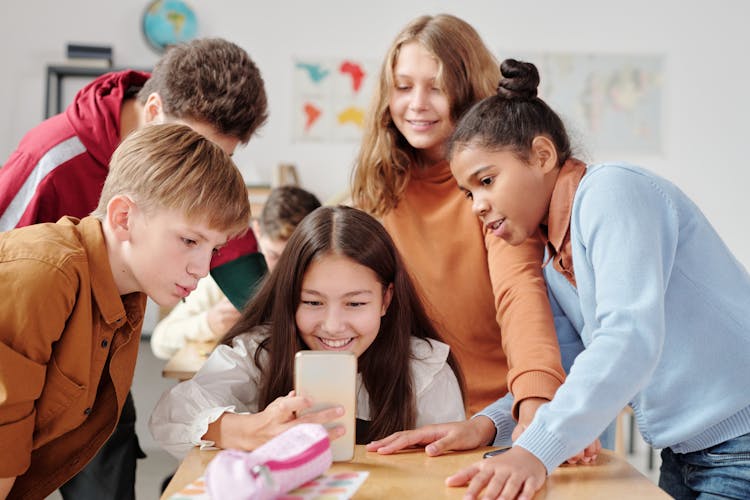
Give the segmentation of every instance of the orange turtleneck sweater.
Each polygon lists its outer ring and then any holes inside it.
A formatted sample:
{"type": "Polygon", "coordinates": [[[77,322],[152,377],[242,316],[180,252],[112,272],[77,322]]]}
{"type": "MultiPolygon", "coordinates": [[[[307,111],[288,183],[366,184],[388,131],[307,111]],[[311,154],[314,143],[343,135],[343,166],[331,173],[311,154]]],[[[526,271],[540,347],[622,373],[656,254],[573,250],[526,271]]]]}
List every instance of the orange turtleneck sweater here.
{"type": "Polygon", "coordinates": [[[467,414],[473,414],[511,390],[517,403],[530,396],[551,399],[564,377],[552,317],[541,269],[544,247],[541,239],[530,239],[521,246],[513,247],[491,234],[485,235],[481,224],[451,175],[448,163],[444,161],[426,169],[414,169],[408,186],[398,206],[383,217],[384,225],[394,241],[437,329],[456,357],[464,375],[467,393],[467,414]]]}

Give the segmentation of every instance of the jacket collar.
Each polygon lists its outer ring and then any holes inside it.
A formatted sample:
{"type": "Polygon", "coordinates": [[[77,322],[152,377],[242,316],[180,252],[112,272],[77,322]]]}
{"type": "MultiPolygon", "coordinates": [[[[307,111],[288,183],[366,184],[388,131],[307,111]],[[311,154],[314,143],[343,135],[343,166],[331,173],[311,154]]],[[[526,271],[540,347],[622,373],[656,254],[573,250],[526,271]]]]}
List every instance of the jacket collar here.
{"type": "Polygon", "coordinates": [[[144,299],[144,294],[139,292],[120,296],[114,278],[108,256],[107,249],[100,221],[94,217],[89,216],[80,220],[68,217],[66,222],[75,224],[77,221],[82,241],[88,255],[90,273],[91,289],[101,314],[106,323],[116,328],[122,327],[126,320],[133,327],[141,322],[143,315],[143,309],[140,304],[144,299]]]}
{"type": "Polygon", "coordinates": [[[571,284],[576,285],[575,280],[570,239],[570,222],[574,197],[581,180],[586,172],[586,164],[576,159],[570,157],[562,166],[553,190],[549,208],[546,231],[542,226],[542,232],[547,238],[546,244],[549,255],[547,263],[552,262],[554,268],[566,277],[571,284]]]}

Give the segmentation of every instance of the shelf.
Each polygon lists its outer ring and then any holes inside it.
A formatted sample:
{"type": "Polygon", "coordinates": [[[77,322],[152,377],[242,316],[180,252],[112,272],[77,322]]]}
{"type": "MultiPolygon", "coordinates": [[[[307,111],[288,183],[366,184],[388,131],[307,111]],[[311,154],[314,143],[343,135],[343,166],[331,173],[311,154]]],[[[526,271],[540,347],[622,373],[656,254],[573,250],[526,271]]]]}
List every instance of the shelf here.
{"type": "MultiPolygon", "coordinates": [[[[109,72],[121,71],[128,68],[86,66],[65,65],[59,64],[54,64],[46,66],[46,74],[45,104],[44,113],[45,119],[62,112],[64,105],[62,95],[62,87],[64,78],[69,77],[97,77],[109,72]]],[[[149,72],[152,70],[146,69],[133,68],[136,70],[149,72]]]]}

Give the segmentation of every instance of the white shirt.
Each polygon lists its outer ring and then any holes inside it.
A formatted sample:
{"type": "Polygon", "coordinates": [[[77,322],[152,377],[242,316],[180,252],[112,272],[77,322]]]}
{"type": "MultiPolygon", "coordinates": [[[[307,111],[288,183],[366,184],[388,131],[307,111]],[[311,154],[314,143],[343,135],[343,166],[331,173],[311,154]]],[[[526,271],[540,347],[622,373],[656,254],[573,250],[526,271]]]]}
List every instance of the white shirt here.
{"type": "MultiPolygon", "coordinates": [[[[193,446],[199,445],[203,449],[213,448],[214,442],[200,439],[206,432],[210,423],[215,422],[224,412],[241,413],[255,413],[259,411],[258,402],[261,373],[254,361],[254,355],[264,335],[249,333],[234,337],[232,347],[221,345],[216,348],[200,370],[192,379],[183,382],[164,393],[151,414],[149,425],[152,436],[160,445],[181,460],[193,446]]],[[[465,412],[459,386],[455,375],[446,360],[449,352],[449,345],[433,340],[425,341],[412,336],[411,344],[412,353],[411,370],[416,397],[416,426],[464,420],[465,412]]],[[[356,418],[370,421],[369,396],[358,373],[357,378],[357,403],[356,418]]]]}

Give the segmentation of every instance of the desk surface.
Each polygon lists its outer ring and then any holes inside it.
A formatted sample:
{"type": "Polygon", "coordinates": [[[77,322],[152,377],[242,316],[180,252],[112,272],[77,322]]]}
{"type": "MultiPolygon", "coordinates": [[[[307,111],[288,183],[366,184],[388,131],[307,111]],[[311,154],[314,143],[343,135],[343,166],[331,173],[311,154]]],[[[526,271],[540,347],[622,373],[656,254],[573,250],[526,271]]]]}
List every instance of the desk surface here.
{"type": "Polygon", "coordinates": [[[181,381],[190,379],[198,371],[212,351],[216,347],[216,342],[206,342],[188,341],[185,346],[167,361],[162,371],[162,376],[166,378],[174,378],[181,381]]]}
{"type": "MultiPolygon", "coordinates": [[[[353,499],[414,498],[462,498],[466,488],[449,488],[444,485],[444,479],[462,467],[481,459],[482,453],[490,448],[454,453],[439,457],[427,457],[422,450],[412,450],[394,455],[386,456],[366,452],[365,447],[360,445],[356,447],[354,461],[334,463],[329,472],[369,471],[369,476],[355,495],[353,499]]],[[[548,479],[545,485],[535,498],[539,499],[552,500],[611,497],[616,498],[666,499],[670,497],[636,470],[621,456],[603,449],[595,464],[589,465],[559,467],[548,479]]],[[[162,500],[166,499],[203,474],[207,465],[215,455],[217,451],[200,451],[195,447],[180,465],[175,475],[162,496],[162,500]]]]}

